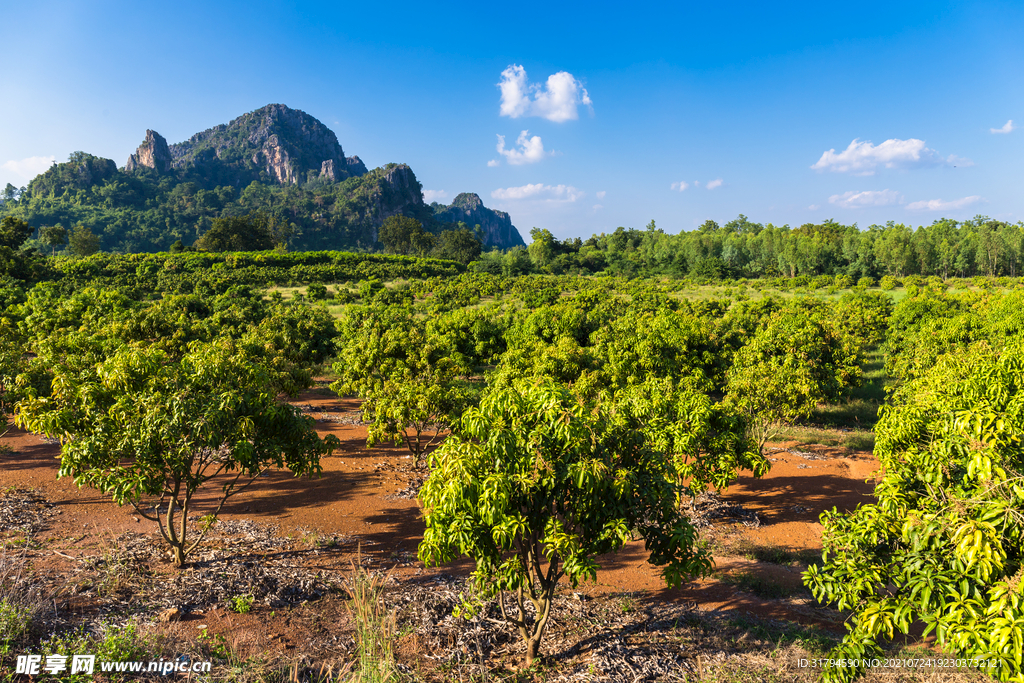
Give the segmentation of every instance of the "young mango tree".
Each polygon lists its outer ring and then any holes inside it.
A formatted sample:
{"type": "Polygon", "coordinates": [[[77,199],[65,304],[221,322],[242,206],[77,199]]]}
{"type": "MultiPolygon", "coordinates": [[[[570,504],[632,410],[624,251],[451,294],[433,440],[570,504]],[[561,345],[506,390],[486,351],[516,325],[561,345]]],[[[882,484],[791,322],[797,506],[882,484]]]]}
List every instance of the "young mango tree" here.
{"type": "Polygon", "coordinates": [[[783,311],[773,316],[748,342],[734,353],[731,366],[726,375],[726,404],[746,417],[750,435],[760,450],[782,427],[810,414],[819,402],[838,398],[842,389],[859,381],[860,375],[856,352],[829,326],[794,311],[783,311]]]}
{"type": "Polygon", "coordinates": [[[331,435],[322,441],[315,432],[313,420],[292,406],[278,402],[277,375],[231,340],[221,339],[196,345],[178,359],[160,350],[126,345],[95,366],[54,359],[51,395],[22,399],[16,418],[20,426],[62,440],[59,476],[71,476],[79,486],[89,485],[110,496],[118,505],[131,504],[140,515],[157,523],[177,568],[185,566],[189,554],[199,545],[226,502],[271,468],[286,468],[297,476],[319,474],[321,457],[330,452],[337,440],[331,435]],[[195,496],[208,485],[219,488],[209,522],[195,532],[189,527],[189,516],[195,514],[195,496]]]}
{"type": "Polygon", "coordinates": [[[378,306],[360,307],[339,321],[340,335],[337,360],[333,367],[339,379],[330,387],[340,394],[355,394],[362,398],[364,419],[369,420],[367,448],[386,440],[396,443],[405,442],[417,467],[425,465],[425,452],[448,433],[451,425],[471,401],[472,391],[465,377],[469,370],[467,359],[457,351],[454,338],[439,333],[413,314],[412,309],[402,306],[378,306]]]}
{"type": "MultiPolygon", "coordinates": [[[[528,667],[537,657],[549,619],[556,585],[563,576],[575,587],[582,580],[596,580],[599,555],[616,551],[636,536],[643,539],[652,564],[661,566],[669,586],[712,571],[712,556],[697,541],[697,533],[680,508],[684,477],[693,477],[690,486],[728,481],[738,463],[755,464],[760,458],[751,450],[740,426],[722,432],[722,424],[731,424],[708,398],[683,389],[657,391],[641,386],[600,402],[586,402],[548,378],[497,389],[464,414],[454,433],[430,455],[431,473],[420,492],[426,527],[418,555],[425,564],[437,565],[466,555],[475,561],[474,582],[479,597],[496,597],[503,617],[518,630],[526,646],[525,662],[528,667]]],[[[467,603],[463,609],[478,609],[480,604],[467,603]]]]}
{"type": "Polygon", "coordinates": [[[803,578],[817,599],[852,612],[845,639],[828,658],[852,663],[823,670],[824,681],[848,683],[864,672],[856,663],[880,655],[879,641],[891,639],[897,630],[906,634],[916,620],[926,624],[925,635],[934,632],[939,644],[980,665],[983,671],[1001,681],[1024,681],[1024,541],[1024,348],[1019,341],[1000,354],[983,343],[940,358],[932,370],[900,387],[878,421],[875,453],[885,475],[875,489],[877,501],[845,514],[835,510],[822,514],[824,565],[808,569],[803,578]]]}

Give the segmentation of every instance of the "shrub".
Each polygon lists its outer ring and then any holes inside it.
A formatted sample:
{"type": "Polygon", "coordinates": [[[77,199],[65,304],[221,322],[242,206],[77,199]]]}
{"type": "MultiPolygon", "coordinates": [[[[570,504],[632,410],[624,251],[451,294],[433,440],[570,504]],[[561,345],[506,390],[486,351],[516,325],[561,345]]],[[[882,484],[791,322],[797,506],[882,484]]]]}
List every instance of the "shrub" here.
{"type": "Polygon", "coordinates": [[[319,301],[326,300],[328,297],[327,287],[321,283],[312,283],[308,285],[306,292],[308,298],[312,301],[319,301]]]}
{"type": "MultiPolygon", "coordinates": [[[[479,597],[497,596],[503,617],[517,629],[525,644],[527,667],[538,654],[550,613],[554,590],[563,575],[573,587],[583,580],[596,580],[599,556],[619,549],[636,534],[644,538],[653,564],[665,566],[663,574],[670,586],[711,571],[711,557],[680,507],[682,493],[730,481],[740,466],[764,473],[767,462],[751,450],[740,425],[702,394],[655,383],[634,387],[605,402],[584,402],[550,379],[531,383],[523,381],[492,393],[464,415],[457,430],[430,457],[431,473],[420,492],[426,525],[418,556],[427,564],[439,564],[466,555],[475,560],[474,582],[479,597]],[[505,592],[513,593],[513,602],[506,604],[505,592]]],[[[463,606],[471,615],[480,605],[472,602],[463,606]]]]}
{"type": "MultiPolygon", "coordinates": [[[[1024,492],[1024,459],[1021,447],[1024,419],[1020,406],[1024,391],[1024,347],[1019,342],[1001,354],[980,343],[969,350],[943,356],[927,373],[899,388],[878,422],[876,449],[884,477],[874,489],[878,502],[862,505],[849,514],[834,509],[823,514],[823,567],[810,567],[804,578],[817,599],[853,613],[847,621],[848,634],[830,658],[860,661],[880,654],[879,641],[891,639],[897,630],[905,634],[918,619],[926,625],[924,634],[935,633],[939,643],[964,657],[993,661],[998,667],[986,671],[1000,681],[1022,680],[1024,601],[1020,598],[1024,492]]],[[[825,681],[852,681],[859,673],[853,666],[825,669],[825,681]]]]}

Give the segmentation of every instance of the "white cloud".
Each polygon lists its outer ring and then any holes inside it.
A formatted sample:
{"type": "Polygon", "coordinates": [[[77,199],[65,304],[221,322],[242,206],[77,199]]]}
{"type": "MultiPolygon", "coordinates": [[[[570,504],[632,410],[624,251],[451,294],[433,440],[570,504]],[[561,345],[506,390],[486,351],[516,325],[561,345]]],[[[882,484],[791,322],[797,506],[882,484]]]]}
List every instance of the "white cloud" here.
{"type": "Polygon", "coordinates": [[[598,191],[596,194],[596,198],[600,200],[604,199],[606,195],[606,191],[598,191]]]}
{"type": "Polygon", "coordinates": [[[924,141],[914,138],[905,140],[890,139],[876,146],[869,141],[853,140],[845,150],[837,154],[834,148],[823,153],[821,157],[811,168],[815,170],[851,173],[858,175],[873,175],[878,167],[906,169],[951,165],[974,165],[970,160],[952,156],[944,159],[934,150],[926,147],[924,141]]]}
{"type": "Polygon", "coordinates": [[[603,205],[599,204],[595,204],[592,208],[595,212],[604,208],[603,205]]]}
{"type": "Polygon", "coordinates": [[[495,167],[499,166],[499,161],[495,160],[497,159],[492,159],[487,162],[487,166],[490,167],[495,167]]]}
{"type": "Polygon", "coordinates": [[[545,200],[551,202],[574,202],[583,197],[585,193],[572,186],[562,184],[554,186],[539,184],[528,184],[523,186],[497,189],[491,192],[491,198],[503,200],[545,200]]]}
{"type": "Polygon", "coordinates": [[[524,116],[539,116],[555,122],[561,122],[578,119],[578,105],[592,106],[592,102],[585,88],[572,74],[562,71],[549,76],[545,85],[529,83],[525,70],[522,66],[512,64],[501,73],[502,78],[498,86],[501,91],[500,115],[518,118],[524,116]]]}
{"type": "Polygon", "coordinates": [[[10,160],[0,165],[0,170],[8,171],[25,179],[30,180],[49,169],[55,162],[55,156],[51,156],[46,157],[42,156],[36,156],[18,160],[10,160]]]}
{"type": "Polygon", "coordinates": [[[715,189],[723,185],[723,180],[720,178],[710,181],[706,185],[706,189],[711,190],[715,189]]]}
{"type": "Polygon", "coordinates": [[[1011,132],[1016,128],[1013,123],[1012,119],[1006,122],[1001,128],[990,128],[990,132],[994,134],[1007,134],[1011,132]]]}
{"type": "Polygon", "coordinates": [[[903,196],[898,192],[886,189],[879,191],[864,191],[858,192],[852,191],[830,196],[828,202],[843,208],[856,208],[886,206],[903,202],[903,196]]]}
{"type": "Polygon", "coordinates": [[[820,206],[816,204],[813,204],[808,206],[808,210],[815,211],[821,208],[820,207],[820,206]]]}
{"type": "Polygon", "coordinates": [[[445,190],[424,190],[423,192],[424,202],[428,204],[447,199],[449,195],[445,190]]]}
{"type": "Polygon", "coordinates": [[[689,186],[688,182],[683,181],[672,183],[671,189],[681,192],[685,191],[689,186]]]}
{"type": "Polygon", "coordinates": [[[939,199],[913,202],[907,205],[907,210],[936,211],[943,211],[961,209],[976,203],[983,199],[979,196],[975,195],[955,200],[948,201],[940,200],[939,199]]]}
{"type": "MultiPolygon", "coordinates": [[[[497,134],[498,142],[496,148],[499,154],[505,157],[507,162],[512,165],[522,165],[541,161],[545,156],[549,156],[553,153],[546,153],[543,147],[542,139],[538,136],[528,137],[528,130],[523,130],[515,141],[520,149],[505,149],[505,137],[497,134]]],[[[498,165],[496,161],[493,165],[498,165]]]]}

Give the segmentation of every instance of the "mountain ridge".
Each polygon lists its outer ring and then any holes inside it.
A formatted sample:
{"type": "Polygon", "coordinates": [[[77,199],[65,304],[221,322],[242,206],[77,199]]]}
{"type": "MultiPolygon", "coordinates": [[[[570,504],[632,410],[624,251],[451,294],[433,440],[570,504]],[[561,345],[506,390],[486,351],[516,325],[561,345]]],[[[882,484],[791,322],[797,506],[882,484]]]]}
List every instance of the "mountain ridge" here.
{"type": "Polygon", "coordinates": [[[451,205],[425,205],[420,183],[408,164],[390,164],[369,171],[359,156],[347,156],[335,133],[313,116],[282,104],[270,104],[171,144],[157,132],[148,128],[142,143],[120,169],[112,160],[78,151],[33,179],[22,197],[4,207],[0,214],[14,213],[34,226],[85,224],[101,237],[104,250],[125,252],[165,250],[177,240],[190,245],[209,228],[214,218],[257,210],[269,213],[291,225],[291,249],[372,249],[377,243],[378,229],[388,217],[399,214],[418,219],[429,232],[454,228],[461,222],[471,228],[479,224],[485,247],[507,248],[526,244],[506,213],[486,208],[477,194],[461,193],[451,205]]]}

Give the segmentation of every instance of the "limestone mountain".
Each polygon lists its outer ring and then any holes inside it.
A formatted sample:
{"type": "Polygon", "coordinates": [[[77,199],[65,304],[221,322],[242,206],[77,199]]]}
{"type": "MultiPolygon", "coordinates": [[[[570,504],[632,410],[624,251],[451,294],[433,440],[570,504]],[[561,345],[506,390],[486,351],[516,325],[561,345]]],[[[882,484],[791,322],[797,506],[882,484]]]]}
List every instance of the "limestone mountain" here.
{"type": "Polygon", "coordinates": [[[170,170],[173,160],[165,139],[158,133],[147,129],[145,139],[136,152],[130,156],[123,169],[128,173],[144,167],[156,170],[161,173],[165,173],[170,170]]]}
{"type": "Polygon", "coordinates": [[[119,170],[113,161],[81,152],[33,179],[19,200],[5,203],[0,213],[18,215],[34,226],[84,224],[101,237],[103,250],[126,252],[166,250],[178,239],[188,246],[205,232],[215,218],[257,211],[268,213],[291,227],[290,249],[378,249],[377,232],[385,219],[398,213],[418,219],[428,231],[437,232],[465,223],[470,229],[479,224],[487,247],[505,248],[524,244],[507,214],[486,209],[476,194],[460,194],[451,206],[424,205],[420,183],[407,164],[390,164],[370,171],[358,156],[346,156],[334,132],[310,114],[279,104],[271,104],[199,133],[182,142],[170,144],[157,131],[147,130],[143,142],[119,170]]]}
{"type": "Polygon", "coordinates": [[[484,238],[484,243],[488,245],[526,246],[519,232],[512,224],[508,213],[486,208],[477,193],[461,193],[455,197],[451,205],[431,204],[435,218],[446,223],[455,223],[462,222],[470,226],[479,225],[484,238]]]}
{"type": "MultiPolygon", "coordinates": [[[[335,133],[317,119],[304,112],[279,104],[271,104],[199,133],[184,141],[166,147],[171,160],[169,166],[178,169],[201,168],[209,175],[232,176],[240,180],[299,184],[315,178],[323,178],[333,182],[365,174],[365,167],[357,157],[347,158],[335,133]]],[[[142,156],[150,143],[149,130],[146,140],[126,166],[127,171],[136,155],[142,156]]],[[[153,164],[143,162],[144,167],[155,168],[153,164]]]]}

